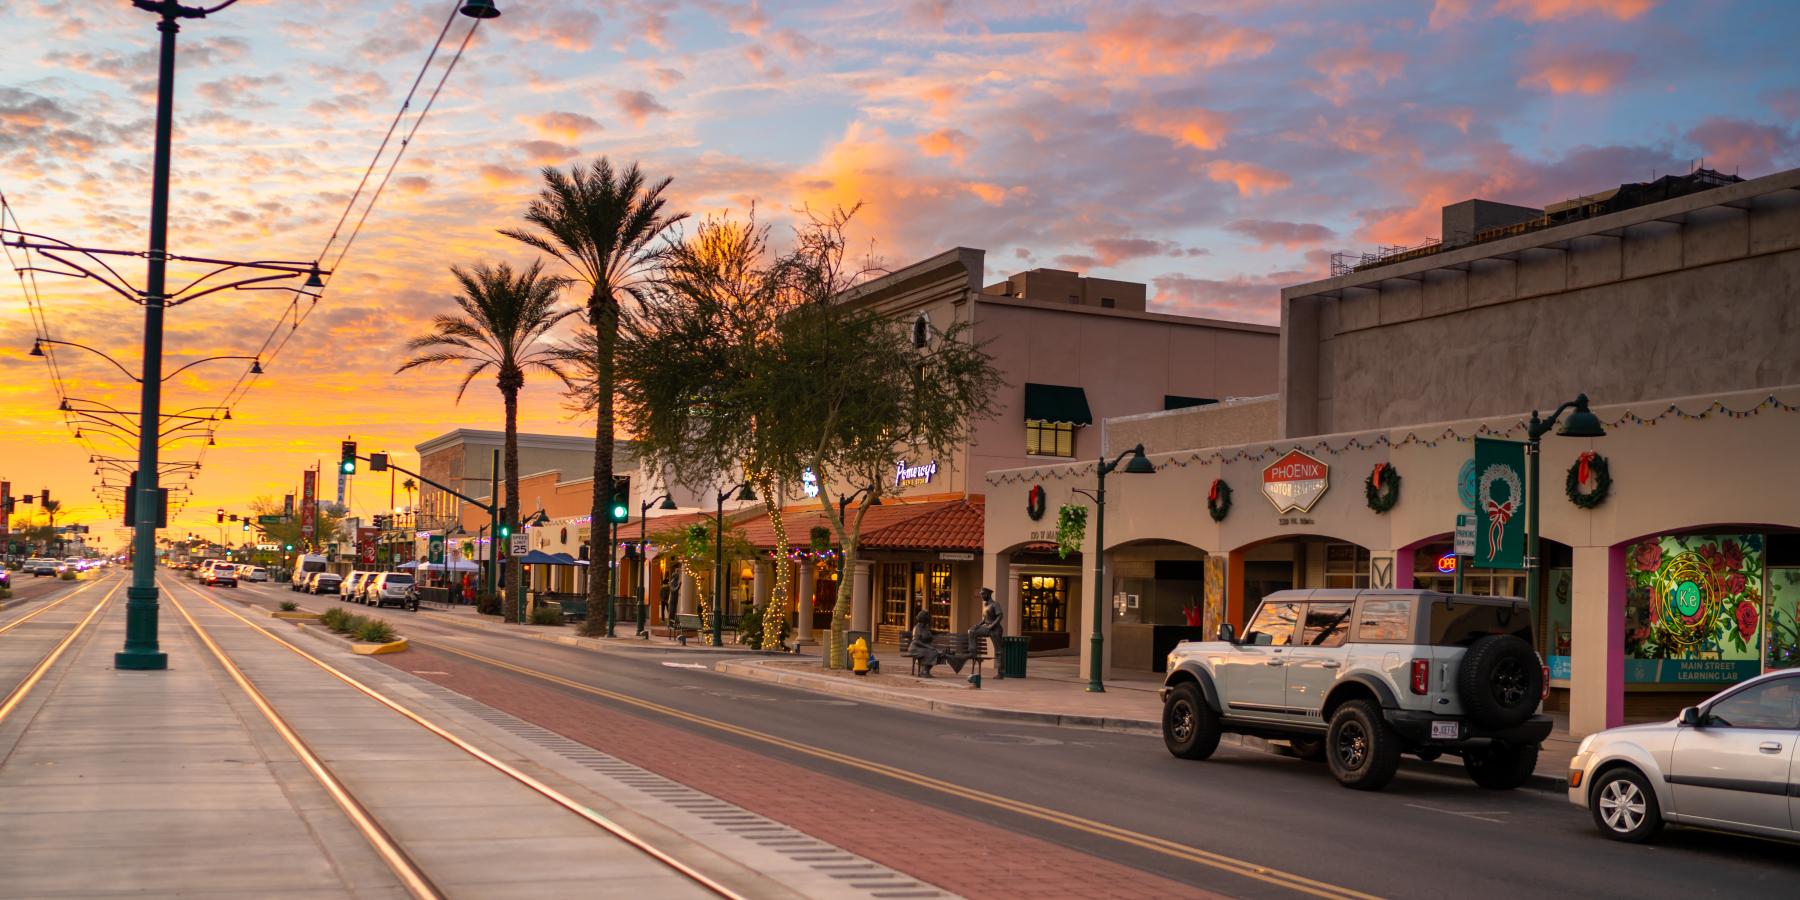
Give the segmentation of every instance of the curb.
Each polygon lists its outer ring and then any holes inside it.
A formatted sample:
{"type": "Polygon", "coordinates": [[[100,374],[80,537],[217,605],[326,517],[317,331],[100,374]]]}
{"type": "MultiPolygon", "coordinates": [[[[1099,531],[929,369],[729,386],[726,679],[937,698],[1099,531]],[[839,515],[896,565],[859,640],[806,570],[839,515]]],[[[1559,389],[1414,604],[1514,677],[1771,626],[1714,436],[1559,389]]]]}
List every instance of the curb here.
{"type": "Polygon", "coordinates": [[[753,655],[792,658],[793,653],[734,647],[714,649],[703,647],[688,647],[627,637],[603,638],[581,636],[573,633],[565,634],[552,633],[556,630],[546,626],[542,631],[509,629],[504,624],[445,615],[419,610],[414,614],[438,622],[492,633],[509,635],[599,651],[648,652],[669,652],[711,654],[753,655]]]}
{"type": "Polygon", "coordinates": [[[955,716],[1141,734],[1160,734],[1160,722],[1146,720],[1007,709],[937,699],[853,683],[845,683],[840,679],[803,673],[775,671],[754,660],[725,660],[714,665],[715,671],[735,677],[768,682],[809,691],[855,697],[883,705],[955,716]]]}
{"type": "Polygon", "coordinates": [[[405,651],[410,648],[405,638],[394,641],[380,644],[352,642],[351,647],[353,652],[359,655],[378,655],[396,653],[405,651]]]}

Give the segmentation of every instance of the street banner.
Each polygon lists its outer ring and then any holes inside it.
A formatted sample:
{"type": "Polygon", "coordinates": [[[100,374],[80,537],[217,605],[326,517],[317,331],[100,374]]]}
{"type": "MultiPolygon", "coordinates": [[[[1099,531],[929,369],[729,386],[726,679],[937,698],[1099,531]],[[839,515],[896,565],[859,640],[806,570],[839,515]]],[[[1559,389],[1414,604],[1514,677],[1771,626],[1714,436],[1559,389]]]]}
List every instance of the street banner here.
{"type": "Polygon", "coordinates": [[[9,526],[10,514],[7,508],[10,504],[11,497],[9,481],[0,481],[0,552],[8,549],[9,526]]]}
{"type": "Polygon", "coordinates": [[[445,540],[444,535],[431,535],[428,539],[428,562],[440,566],[444,564],[445,540]]]}
{"type": "Polygon", "coordinates": [[[283,515],[290,518],[294,515],[295,499],[293,493],[284,495],[284,506],[283,515]]]}
{"type": "Polygon", "coordinates": [[[358,527],[356,531],[356,538],[358,558],[361,564],[372,565],[377,561],[377,541],[381,530],[370,527],[358,527]]]}
{"type": "Polygon", "coordinates": [[[1476,438],[1475,443],[1475,468],[1477,472],[1477,528],[1474,565],[1485,568],[1524,569],[1526,502],[1524,490],[1525,474],[1525,444],[1521,442],[1476,438]]]}
{"type": "Polygon", "coordinates": [[[316,499],[316,471],[306,470],[303,475],[302,505],[300,513],[301,517],[301,531],[303,538],[309,541],[313,538],[315,529],[316,499]]]}

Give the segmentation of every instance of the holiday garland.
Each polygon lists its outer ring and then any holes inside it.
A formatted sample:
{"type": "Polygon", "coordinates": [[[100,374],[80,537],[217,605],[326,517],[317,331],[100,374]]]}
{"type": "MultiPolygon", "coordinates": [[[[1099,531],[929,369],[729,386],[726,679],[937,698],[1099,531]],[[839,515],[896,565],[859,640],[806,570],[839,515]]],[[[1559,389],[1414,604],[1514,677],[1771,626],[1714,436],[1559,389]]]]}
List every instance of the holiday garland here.
{"type": "Polygon", "coordinates": [[[1232,488],[1222,479],[1215,479],[1212,483],[1208,493],[1207,506],[1211,518],[1216,522],[1221,522],[1227,517],[1232,505],[1232,488]]]}
{"type": "Polygon", "coordinates": [[[830,529],[822,525],[816,525],[811,528],[809,533],[810,547],[814,553],[822,554],[829,549],[832,535],[830,529]]]}
{"type": "Polygon", "coordinates": [[[1389,463],[1377,463],[1365,480],[1365,497],[1367,506],[1378,514],[1382,514],[1392,509],[1398,501],[1400,495],[1401,477],[1396,468],[1389,463]]]}
{"type": "Polygon", "coordinates": [[[1057,539],[1059,557],[1066,558],[1072,553],[1080,552],[1085,536],[1085,528],[1088,511],[1085,506],[1074,504],[1066,504],[1059,508],[1057,539]]]}
{"type": "Polygon", "coordinates": [[[1609,495],[1612,483],[1609,465],[1605,457],[1593,451],[1583,452],[1569,469],[1565,481],[1565,493],[1570,502],[1581,509],[1592,509],[1603,503],[1609,495]],[[1592,479],[1593,489],[1585,493],[1580,489],[1592,479]]]}
{"type": "Polygon", "coordinates": [[[1046,510],[1046,495],[1041,485],[1034,485],[1028,493],[1026,510],[1029,517],[1033,522],[1041,520],[1046,510]]]}

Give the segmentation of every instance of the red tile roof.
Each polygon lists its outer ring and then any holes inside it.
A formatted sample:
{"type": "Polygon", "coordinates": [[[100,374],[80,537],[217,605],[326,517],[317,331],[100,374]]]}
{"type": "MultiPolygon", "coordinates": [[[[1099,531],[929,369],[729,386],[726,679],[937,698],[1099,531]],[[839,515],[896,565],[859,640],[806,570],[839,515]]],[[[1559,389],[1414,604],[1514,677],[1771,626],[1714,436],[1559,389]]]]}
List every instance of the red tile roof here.
{"type": "MultiPolygon", "coordinates": [[[[979,551],[982,547],[984,522],[982,501],[958,497],[907,502],[890,500],[869,508],[862,521],[861,546],[868,549],[931,549],[979,551]]],[[[803,548],[809,544],[811,529],[816,526],[830,527],[826,513],[814,503],[783,508],[782,519],[790,545],[803,548]]],[[[736,523],[752,546],[766,551],[775,547],[774,529],[768,516],[764,514],[736,523]]]]}

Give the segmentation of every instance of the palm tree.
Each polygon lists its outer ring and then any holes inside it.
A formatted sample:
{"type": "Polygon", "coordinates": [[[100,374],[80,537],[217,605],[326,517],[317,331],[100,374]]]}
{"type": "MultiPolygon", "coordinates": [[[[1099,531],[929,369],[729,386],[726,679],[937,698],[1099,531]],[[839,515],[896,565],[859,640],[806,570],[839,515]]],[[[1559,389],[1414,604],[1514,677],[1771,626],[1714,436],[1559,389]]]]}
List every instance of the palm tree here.
{"type": "Polygon", "coordinates": [[[408,508],[410,512],[414,515],[416,521],[417,513],[413,494],[417,487],[417,483],[413,478],[409,477],[401,482],[400,487],[407,492],[409,497],[408,508]]]}
{"type": "MultiPolygon", "coordinates": [[[[593,384],[591,409],[596,419],[591,545],[593,558],[613,560],[615,549],[605,524],[614,474],[614,356],[622,301],[627,298],[641,302],[655,268],[667,248],[655,245],[659,236],[687,215],[666,212],[664,194],[672,178],[649,183],[635,162],[618,172],[604,156],[585,169],[577,164],[566,174],[552,166],[542,169],[545,185],[522,216],[528,228],[503,229],[499,232],[561,260],[590,290],[585,312],[594,336],[592,357],[584,363],[593,384]],[[597,553],[602,536],[607,535],[605,556],[597,553]]],[[[595,577],[589,583],[590,609],[609,601],[610,585],[595,577]]]]}
{"type": "Polygon", "coordinates": [[[504,261],[492,267],[479,263],[468,270],[451,266],[463,292],[455,299],[463,315],[435,315],[430,332],[407,341],[407,350],[415,354],[395,371],[445,363],[471,363],[456,393],[458,403],[472,379],[492,369],[504,403],[504,471],[506,506],[505,525],[516,526],[520,515],[517,434],[518,397],[529,369],[551,373],[566,385],[570,381],[560,366],[547,333],[575,310],[557,308],[558,294],[566,281],[542,274],[542,262],[534,262],[517,276],[504,261]]]}

